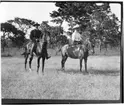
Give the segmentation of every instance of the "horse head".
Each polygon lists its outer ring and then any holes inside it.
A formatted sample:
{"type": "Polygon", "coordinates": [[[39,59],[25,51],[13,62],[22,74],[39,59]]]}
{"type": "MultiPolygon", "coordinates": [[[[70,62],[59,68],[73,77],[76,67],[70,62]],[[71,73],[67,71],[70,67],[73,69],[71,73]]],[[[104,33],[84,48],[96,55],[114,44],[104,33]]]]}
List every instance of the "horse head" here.
{"type": "Polygon", "coordinates": [[[84,43],[84,44],[86,48],[86,49],[89,53],[90,54],[92,55],[94,52],[94,43],[91,42],[89,38],[87,38],[84,43]]]}

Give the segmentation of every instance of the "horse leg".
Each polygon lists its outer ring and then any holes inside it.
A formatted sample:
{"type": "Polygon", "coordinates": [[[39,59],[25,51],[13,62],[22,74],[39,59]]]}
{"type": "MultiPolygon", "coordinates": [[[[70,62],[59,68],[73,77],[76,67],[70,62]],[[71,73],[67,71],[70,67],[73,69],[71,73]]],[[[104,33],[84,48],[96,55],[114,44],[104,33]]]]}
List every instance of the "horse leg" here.
{"type": "Polygon", "coordinates": [[[62,65],[62,70],[64,70],[64,66],[66,61],[68,57],[69,56],[64,55],[66,56],[62,56],[61,67],[62,65]]]}
{"type": "Polygon", "coordinates": [[[80,72],[82,72],[82,60],[84,59],[80,59],[80,72]]]}
{"type": "Polygon", "coordinates": [[[28,56],[28,54],[25,54],[25,70],[26,68],[28,56]]]}
{"type": "Polygon", "coordinates": [[[37,62],[37,73],[39,73],[40,61],[41,57],[38,57],[37,62]]]}
{"type": "Polygon", "coordinates": [[[102,46],[100,44],[100,51],[101,53],[102,46]]]}
{"type": "Polygon", "coordinates": [[[107,43],[106,45],[106,52],[107,50],[107,43]]]}
{"type": "Polygon", "coordinates": [[[33,55],[34,54],[30,55],[29,64],[29,69],[31,72],[31,64],[33,59],[33,55]]]}
{"type": "Polygon", "coordinates": [[[93,46],[93,54],[95,54],[95,48],[93,46]]]}
{"type": "Polygon", "coordinates": [[[84,59],[85,67],[85,72],[88,73],[87,68],[87,58],[84,59]]]}
{"type": "Polygon", "coordinates": [[[42,72],[44,76],[44,70],[45,58],[42,58],[42,72]]]}
{"type": "Polygon", "coordinates": [[[5,49],[4,51],[4,45],[2,48],[4,53],[5,49]]]}
{"type": "Polygon", "coordinates": [[[107,49],[107,44],[105,44],[105,50],[104,55],[106,55],[107,49]]]}

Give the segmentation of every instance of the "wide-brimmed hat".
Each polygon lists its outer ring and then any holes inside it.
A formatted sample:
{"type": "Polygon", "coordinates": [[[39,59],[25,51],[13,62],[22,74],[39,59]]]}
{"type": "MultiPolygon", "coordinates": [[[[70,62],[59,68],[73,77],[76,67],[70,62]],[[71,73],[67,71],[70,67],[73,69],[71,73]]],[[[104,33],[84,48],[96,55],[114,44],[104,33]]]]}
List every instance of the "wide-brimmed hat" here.
{"type": "Polygon", "coordinates": [[[73,29],[79,29],[80,28],[78,24],[74,26],[73,29]]]}

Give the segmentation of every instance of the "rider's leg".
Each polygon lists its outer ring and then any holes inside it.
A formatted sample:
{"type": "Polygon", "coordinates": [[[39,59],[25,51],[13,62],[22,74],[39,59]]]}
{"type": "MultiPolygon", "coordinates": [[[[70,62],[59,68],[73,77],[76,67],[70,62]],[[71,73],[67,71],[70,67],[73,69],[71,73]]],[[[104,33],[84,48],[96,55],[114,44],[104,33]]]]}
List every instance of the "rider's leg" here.
{"type": "Polygon", "coordinates": [[[51,57],[48,53],[46,48],[46,50],[46,59],[49,59],[51,57]]]}

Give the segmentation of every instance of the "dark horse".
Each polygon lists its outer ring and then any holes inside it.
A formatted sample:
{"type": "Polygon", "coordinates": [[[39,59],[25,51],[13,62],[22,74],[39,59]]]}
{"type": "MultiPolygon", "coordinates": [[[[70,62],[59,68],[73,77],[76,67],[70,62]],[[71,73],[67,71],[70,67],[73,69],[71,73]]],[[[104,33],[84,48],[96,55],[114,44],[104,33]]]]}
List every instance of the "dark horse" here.
{"type": "Polygon", "coordinates": [[[87,72],[87,59],[90,53],[94,54],[93,53],[93,50],[91,42],[89,40],[85,40],[85,42],[81,45],[71,45],[67,44],[65,45],[61,48],[62,60],[61,62],[62,70],[64,70],[64,66],[66,61],[68,57],[75,59],[80,59],[80,71],[82,71],[82,61],[84,58],[85,68],[85,72],[87,72]]]}
{"type": "Polygon", "coordinates": [[[28,58],[29,58],[29,69],[31,72],[31,65],[34,55],[34,53],[37,57],[37,73],[39,73],[40,61],[41,57],[42,59],[42,73],[44,73],[44,66],[46,57],[47,43],[47,39],[46,35],[44,36],[43,36],[42,40],[40,37],[40,39],[36,41],[35,48],[36,49],[33,49],[34,43],[31,41],[26,45],[25,50],[25,68],[26,70],[26,66],[28,58]]]}

